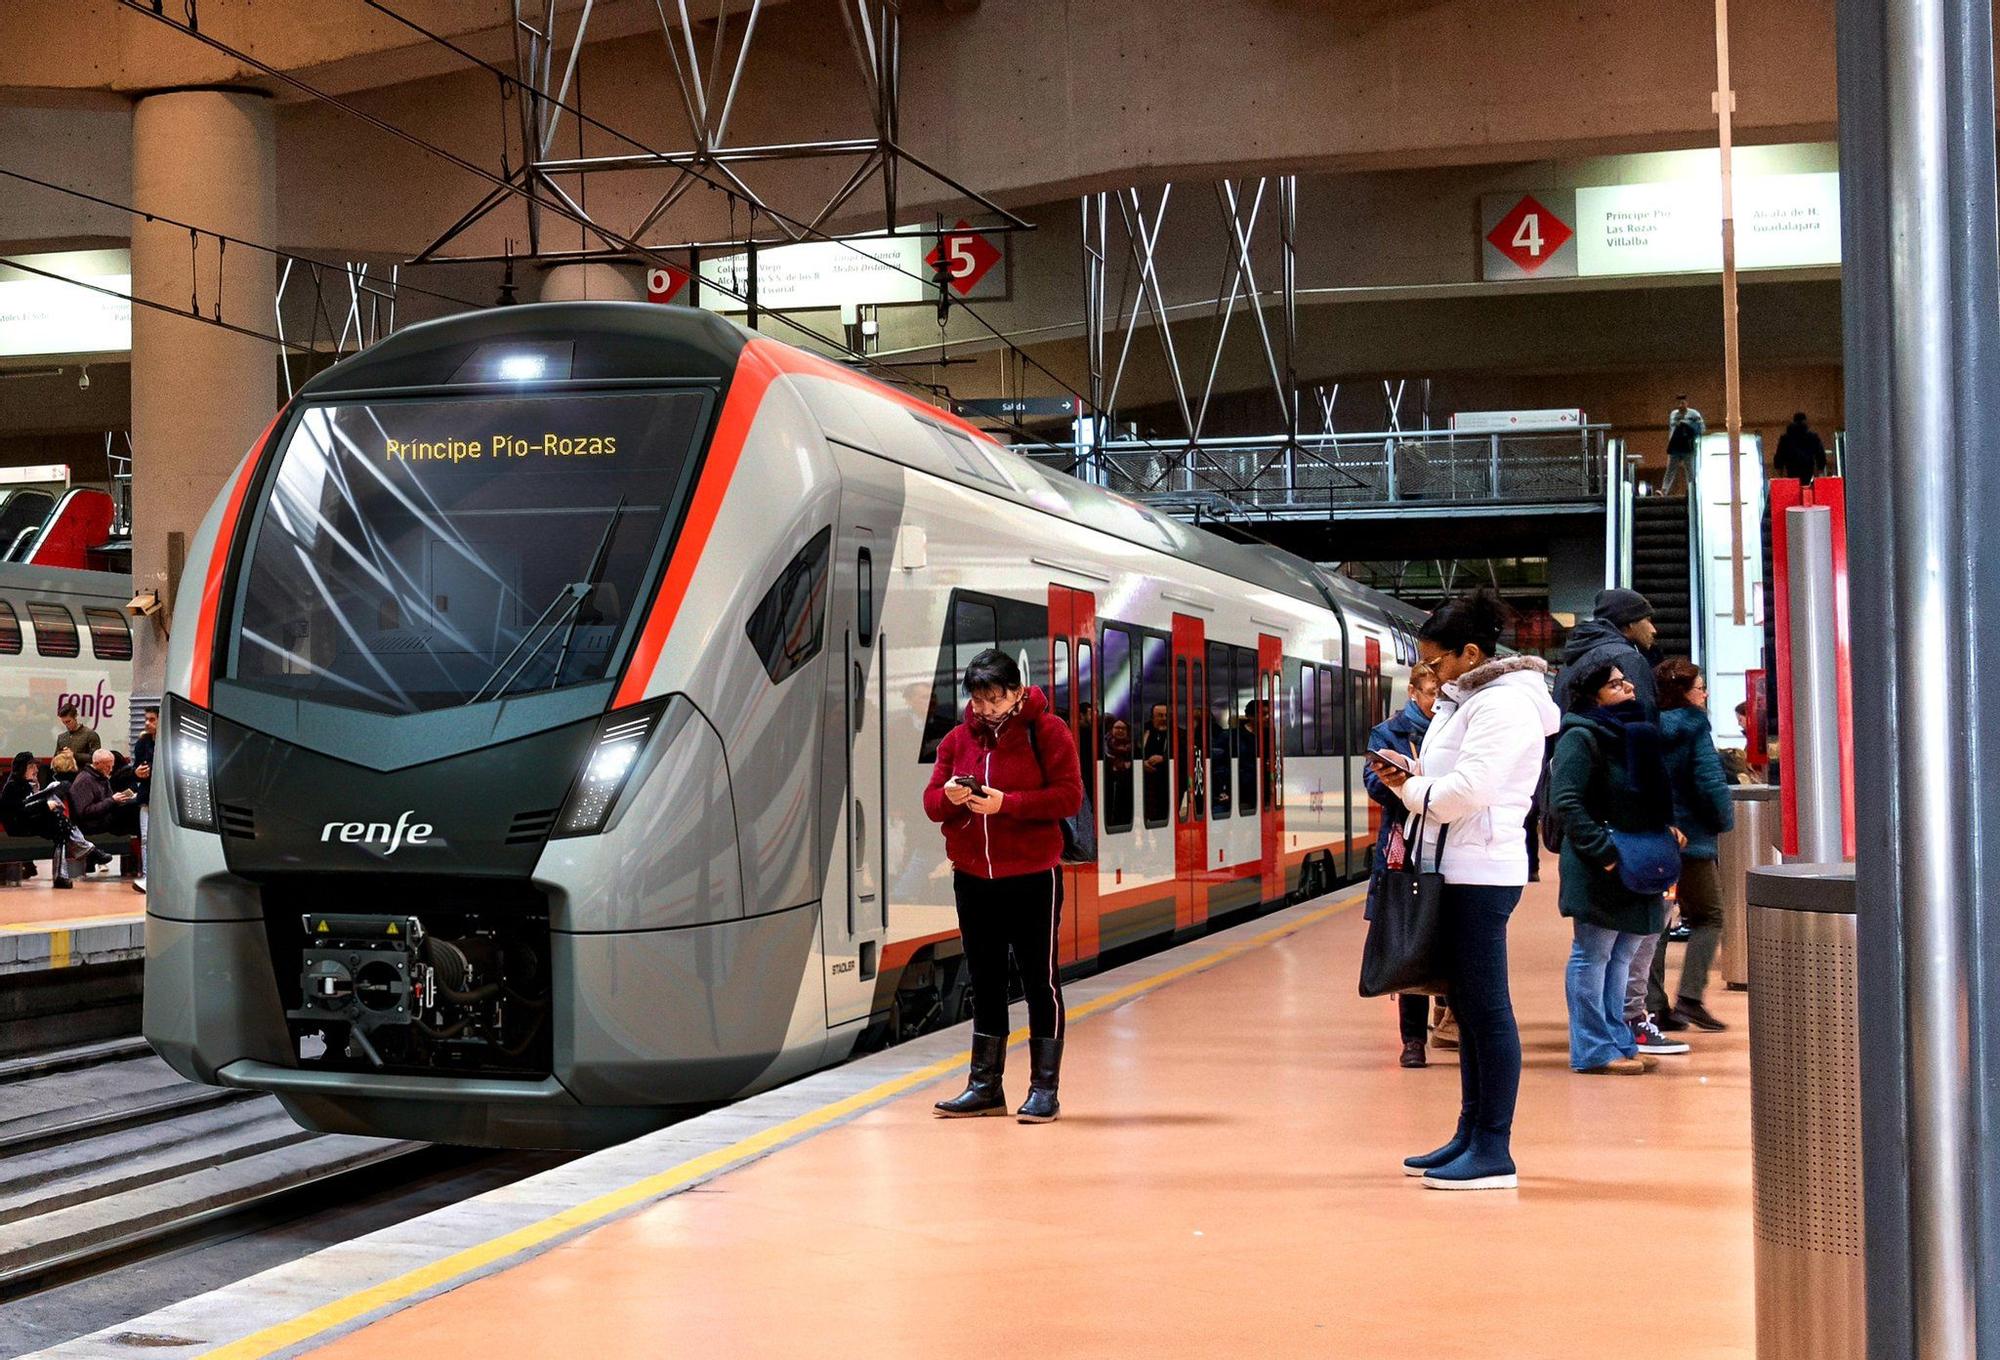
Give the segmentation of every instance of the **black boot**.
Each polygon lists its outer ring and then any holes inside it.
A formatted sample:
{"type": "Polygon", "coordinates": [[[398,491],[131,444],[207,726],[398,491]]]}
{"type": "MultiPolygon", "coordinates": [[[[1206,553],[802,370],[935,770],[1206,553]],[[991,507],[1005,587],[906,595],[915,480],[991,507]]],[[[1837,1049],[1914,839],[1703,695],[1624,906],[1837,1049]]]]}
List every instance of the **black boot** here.
{"type": "Polygon", "coordinates": [[[1019,1123],[1044,1123],[1054,1121],[1059,1115],[1058,1087],[1063,1043],[1062,1039],[1030,1039],[1031,1079],[1029,1094],[1018,1112],[1019,1123]]]}
{"type": "Polygon", "coordinates": [[[1002,1084],[1007,1044],[1006,1035],[986,1035],[975,1032],[973,1036],[968,1084],[965,1090],[957,1096],[935,1103],[934,1110],[940,1117],[968,1117],[1007,1114],[1007,1104],[1002,1084]]]}

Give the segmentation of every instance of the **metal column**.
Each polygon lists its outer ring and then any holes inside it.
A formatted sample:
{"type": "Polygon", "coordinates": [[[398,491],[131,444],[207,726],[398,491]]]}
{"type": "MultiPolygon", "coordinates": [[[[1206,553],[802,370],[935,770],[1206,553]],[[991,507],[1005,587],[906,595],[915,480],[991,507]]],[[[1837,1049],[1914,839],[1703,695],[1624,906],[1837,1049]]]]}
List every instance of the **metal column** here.
{"type": "Polygon", "coordinates": [[[2000,485],[1982,469],[2000,431],[2000,247],[1996,242],[1994,79],[1991,0],[1838,0],[1846,410],[1852,469],[1872,490],[1850,505],[1851,557],[1870,566],[1852,575],[1858,852],[1857,864],[1869,1349],[1874,1360],[2000,1355],[2000,1248],[1993,1194],[2000,1181],[2000,1140],[1979,1138],[1983,1093],[2000,1086],[1989,979],[2000,980],[2000,933],[1978,929],[1999,907],[2000,828],[1994,825],[2000,732],[1978,722],[1981,625],[2000,601],[2000,485]]]}
{"type": "Polygon", "coordinates": [[[1799,858],[1808,863],[1833,863],[1843,858],[1843,804],[1836,637],[1836,609],[1830,513],[1821,507],[1794,507],[1786,510],[1789,609],[1792,747],[1784,756],[1786,775],[1795,785],[1793,804],[1799,858]]]}

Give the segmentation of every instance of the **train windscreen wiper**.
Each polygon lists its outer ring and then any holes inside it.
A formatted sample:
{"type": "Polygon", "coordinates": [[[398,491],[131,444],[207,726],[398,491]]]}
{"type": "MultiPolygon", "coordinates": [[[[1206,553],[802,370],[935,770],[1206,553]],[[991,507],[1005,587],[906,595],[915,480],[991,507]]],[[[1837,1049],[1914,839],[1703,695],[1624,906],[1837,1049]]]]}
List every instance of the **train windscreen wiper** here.
{"type": "Polygon", "coordinates": [[[507,678],[493,692],[495,697],[505,694],[524,671],[567,623],[563,648],[549,687],[553,689],[559,681],[562,667],[565,663],[583,603],[597,587],[605,565],[613,533],[626,507],[626,498],[621,495],[606,525],[585,579],[564,584],[511,650],[464,703],[468,705],[481,701],[504,672],[507,678]],[[515,658],[546,622],[548,627],[534,647],[516,663],[515,658]]]}

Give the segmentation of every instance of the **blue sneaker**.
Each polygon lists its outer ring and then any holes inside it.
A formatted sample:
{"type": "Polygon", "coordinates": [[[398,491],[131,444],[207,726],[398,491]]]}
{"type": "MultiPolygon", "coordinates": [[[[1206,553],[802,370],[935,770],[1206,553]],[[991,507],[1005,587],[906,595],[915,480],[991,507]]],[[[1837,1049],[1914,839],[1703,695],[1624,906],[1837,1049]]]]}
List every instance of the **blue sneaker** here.
{"type": "Polygon", "coordinates": [[[1434,1169],[1445,1165],[1457,1159],[1470,1145],[1471,1138],[1470,1127],[1462,1116],[1452,1140],[1443,1146],[1428,1153],[1406,1158],[1403,1163],[1404,1175],[1413,1177],[1422,1176],[1434,1169]]]}
{"type": "Polygon", "coordinates": [[[1488,1135],[1471,1139],[1465,1151],[1457,1159],[1424,1173],[1423,1183],[1426,1188],[1441,1190],[1486,1190],[1515,1189],[1518,1185],[1516,1167],[1504,1136],[1488,1135]]]}

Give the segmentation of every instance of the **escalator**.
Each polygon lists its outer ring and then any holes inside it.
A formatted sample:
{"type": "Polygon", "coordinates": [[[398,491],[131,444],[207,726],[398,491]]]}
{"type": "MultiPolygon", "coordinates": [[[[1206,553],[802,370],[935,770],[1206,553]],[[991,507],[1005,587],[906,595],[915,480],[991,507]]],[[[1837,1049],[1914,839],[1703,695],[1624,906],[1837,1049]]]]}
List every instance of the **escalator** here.
{"type": "Polygon", "coordinates": [[[1688,504],[1684,498],[1661,496],[1638,497],[1633,506],[1633,528],[1632,587],[1652,603],[1658,635],[1656,644],[1665,657],[1686,657],[1692,654],[1691,582],[1688,504]]]}

